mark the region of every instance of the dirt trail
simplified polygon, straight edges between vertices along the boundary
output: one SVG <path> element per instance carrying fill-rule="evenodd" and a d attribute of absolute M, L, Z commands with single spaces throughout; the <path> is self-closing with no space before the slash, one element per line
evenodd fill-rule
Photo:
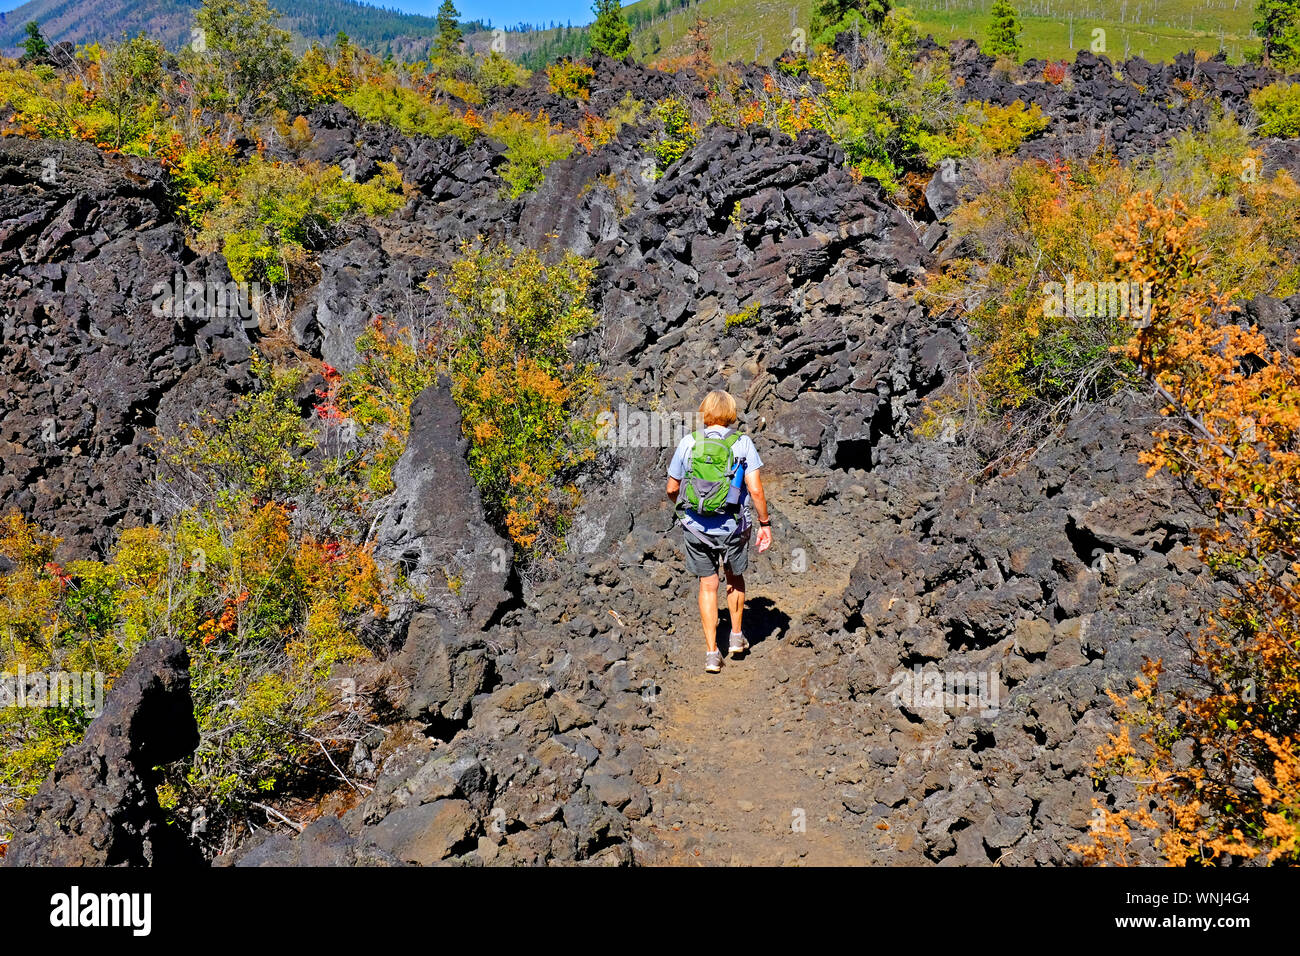
<path fill-rule="evenodd" d="M 639 861 L 648 865 L 863 865 L 875 862 L 871 851 L 883 842 L 871 818 L 848 811 L 843 800 L 870 777 L 865 742 L 841 704 L 818 700 L 814 648 L 792 646 L 787 633 L 792 622 L 827 595 L 842 593 L 857 557 L 858 537 L 835 526 L 832 515 L 812 503 L 797 477 L 774 474 L 766 482 L 769 501 L 777 502 L 780 513 L 773 548 L 763 556 L 751 551 L 744 630 L 753 647 L 741 660 L 726 659 L 721 674 L 707 674 L 696 604 L 696 582 L 682 571 L 673 599 L 681 614 L 674 632 L 656 640 L 665 657 L 652 710 L 657 741 L 649 748 L 660 764 L 660 781 L 650 788 L 654 809 L 638 828 Z M 722 603 L 718 642 L 725 649 L 730 628 L 729 615 Z M 855 809 L 865 811 L 859 796 Z"/>
<path fill-rule="evenodd" d="M 676 668 L 660 689 L 661 714 L 659 751 L 664 759 L 660 783 L 653 794 L 656 809 L 649 822 L 659 845 L 648 862 L 659 865 L 859 865 L 870 862 L 861 846 L 862 819 L 849 816 L 838 795 L 843 786 L 834 784 L 836 770 L 855 755 L 827 754 L 817 735 L 818 720 L 830 719 L 827 710 L 808 698 L 805 676 L 813 652 L 768 641 L 756 645 L 745 660 L 728 661 L 720 675 L 708 675 L 702 671 L 702 651 L 693 645 L 672 655 Z"/>

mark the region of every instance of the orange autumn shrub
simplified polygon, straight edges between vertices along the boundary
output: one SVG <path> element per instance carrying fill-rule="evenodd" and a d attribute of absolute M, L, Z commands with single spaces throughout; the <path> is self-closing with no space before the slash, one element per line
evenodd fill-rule
<path fill-rule="evenodd" d="M 475 247 L 467 244 L 446 281 L 450 311 L 457 334 L 450 361 L 452 394 L 462 412 L 462 428 L 470 441 L 469 466 L 491 518 L 503 528 L 525 555 L 559 549 L 578 495 L 573 479 L 576 469 L 593 455 L 596 422 L 590 406 L 596 382 L 594 365 L 573 359 L 571 342 L 596 324 L 589 294 L 595 263 L 569 252 L 551 265 L 540 252 L 529 249 L 513 250 L 502 244 Z"/>
<path fill-rule="evenodd" d="M 338 414 L 356 425 L 362 478 L 370 490 L 383 496 L 393 490 L 392 471 L 406 445 L 411 402 L 445 375 L 462 416 L 462 431 L 469 441 L 468 464 L 490 520 L 510 537 L 524 559 L 559 549 L 578 495 L 574 480 L 576 470 L 593 456 L 596 421 L 591 407 L 596 381 L 596 367 L 571 355 L 572 342 L 596 324 L 589 296 L 595 262 L 568 252 L 553 263 L 537 249 L 513 249 L 503 243 L 465 242 L 447 274 L 429 277 L 447 293 L 448 323 L 416 332 L 376 318 L 357 343 L 363 361 L 324 395 L 318 414 Z"/>
<path fill-rule="evenodd" d="M 398 328 L 382 316 L 376 316 L 355 343 L 361 360 L 357 367 L 332 386 L 337 404 L 325 402 L 317 406 L 318 415 L 339 415 L 342 421 L 353 423 L 361 444 L 360 457 L 364 484 L 374 493 L 384 495 L 394 491 L 392 472 L 405 448 L 409 429 L 410 406 L 419 393 L 437 380 L 439 373 L 447 371 L 442 338 L 437 328 L 419 336 L 408 328 Z"/>
<path fill-rule="evenodd" d="M 1164 470 L 1184 480 L 1208 516 L 1198 534 L 1200 556 L 1231 591 L 1210 614 L 1192 649 L 1190 681 L 1170 690 L 1162 683 L 1163 661 L 1149 661 L 1130 701 L 1116 698 L 1121 727 L 1098 752 L 1098 774 L 1128 773 L 1140 776 L 1139 795 L 1154 801 L 1154 809 L 1099 807 L 1093 843 L 1077 848 L 1087 863 L 1125 863 L 1132 824 L 1154 831 L 1161 855 L 1172 865 L 1212 864 L 1224 857 L 1293 863 L 1300 860 L 1300 528 L 1300 359 L 1271 347 L 1259 330 L 1241 325 L 1229 303 L 1235 291 L 1223 292 L 1205 275 L 1197 240 L 1206 223 L 1190 215 L 1179 198 L 1156 204 L 1149 192 L 1131 197 L 1113 229 L 1102 236 L 1123 273 L 1154 288 L 1150 321 L 1136 330 L 1124 349 L 1161 398 L 1167 424 L 1155 432 L 1153 447 L 1141 457 L 1153 473 Z"/>

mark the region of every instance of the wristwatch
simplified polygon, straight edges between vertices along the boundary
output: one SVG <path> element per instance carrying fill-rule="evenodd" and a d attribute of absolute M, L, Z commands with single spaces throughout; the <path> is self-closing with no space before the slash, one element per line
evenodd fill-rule
<path fill-rule="evenodd" d="M 760 521 L 758 522 L 761 527 L 769 527 L 772 523 L 770 520 L 766 521 Z"/>

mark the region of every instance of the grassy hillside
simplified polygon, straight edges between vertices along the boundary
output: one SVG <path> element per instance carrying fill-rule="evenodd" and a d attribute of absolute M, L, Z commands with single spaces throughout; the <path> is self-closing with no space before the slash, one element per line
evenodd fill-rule
<path fill-rule="evenodd" d="M 1252 0 L 1021 0 L 1024 56 L 1071 60 L 1075 51 L 1091 47 L 1096 29 L 1105 31 L 1105 52 L 1116 58 L 1137 54 L 1153 60 L 1167 59 L 1184 50 L 1226 51 L 1235 62 L 1259 43 L 1251 37 Z M 633 24 L 634 53 L 642 61 L 688 52 L 688 34 L 697 13 L 708 19 L 717 60 L 770 59 L 789 46 L 794 28 L 808 28 L 814 0 L 640 0 L 624 8 Z M 12 53 L 21 39 L 24 23 L 36 19 L 50 39 L 82 43 L 145 30 L 174 49 L 187 40 L 196 0 L 33 0 L 0 17 L 0 51 Z M 371 50 L 406 60 L 424 55 L 437 25 L 434 19 L 347 0 L 274 0 L 273 5 L 285 15 L 284 25 L 299 37 L 299 47 L 314 39 L 331 40 L 340 29 Z M 466 31 L 471 49 L 484 53 L 495 41 L 504 54 L 533 68 L 563 55 L 584 55 L 587 49 L 585 28 L 561 27 L 538 31 Z M 909 4 L 922 28 L 942 42 L 968 36 L 983 41 L 989 25 L 991 0 L 914 0 Z"/>
<path fill-rule="evenodd" d="M 1167 59 L 1184 50 L 1197 49 L 1213 53 L 1224 48 L 1233 60 L 1240 60 L 1245 50 L 1259 47 L 1250 34 L 1254 0 L 1022 0 L 1019 6 L 1025 29 L 1022 38 L 1025 57 L 1072 59 L 1075 51 L 1090 48 L 1094 29 L 1105 30 L 1106 51 L 1110 56 L 1140 55 L 1153 60 Z M 807 29 L 814 0 L 700 0 L 687 6 L 676 0 L 642 0 L 625 8 L 632 18 L 647 17 L 651 20 L 634 31 L 636 55 L 650 59 L 687 52 L 687 35 L 697 12 L 709 21 L 718 59 L 770 59 L 789 45 L 793 28 Z M 991 0 L 914 0 L 909 4 L 921 26 L 942 42 L 969 36 L 984 41 L 990 19 Z M 665 17 L 658 15 L 665 5 L 671 8 Z"/>

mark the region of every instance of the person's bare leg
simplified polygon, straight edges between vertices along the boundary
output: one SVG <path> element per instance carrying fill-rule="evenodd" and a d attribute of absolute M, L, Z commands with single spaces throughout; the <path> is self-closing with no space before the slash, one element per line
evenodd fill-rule
<path fill-rule="evenodd" d="M 745 583 L 743 574 L 734 574 L 729 567 L 724 567 L 727 583 L 727 593 L 726 598 L 731 620 L 731 629 L 733 633 L 742 633 L 742 620 L 745 598 Z"/>
<path fill-rule="evenodd" d="M 706 652 L 717 652 L 716 634 L 718 618 L 718 577 L 716 573 L 710 576 L 699 578 L 699 607 L 706 645 Z"/>

